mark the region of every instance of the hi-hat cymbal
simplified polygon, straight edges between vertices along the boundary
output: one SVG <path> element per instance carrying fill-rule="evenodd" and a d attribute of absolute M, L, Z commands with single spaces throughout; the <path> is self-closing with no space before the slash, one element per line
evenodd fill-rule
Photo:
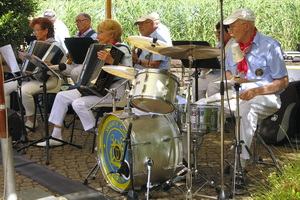
<path fill-rule="evenodd" d="M 193 58 L 194 59 L 207 59 L 216 57 L 220 55 L 221 53 L 220 49 L 213 48 L 208 46 L 196 45 L 190 44 L 192 45 L 181 45 L 169 47 L 164 48 L 159 50 L 158 53 L 163 55 L 177 59 L 189 59 L 191 55 Z"/>
<path fill-rule="evenodd" d="M 146 37 L 142 36 L 129 36 L 127 39 L 129 43 L 130 43 L 136 47 L 142 49 L 142 50 L 146 50 L 150 51 L 150 52 L 155 54 L 159 54 L 158 51 L 163 48 L 168 47 L 170 47 L 171 46 L 161 40 L 157 40 L 154 42 L 153 38 Z"/>
<path fill-rule="evenodd" d="M 130 80 L 133 80 L 135 77 L 135 72 L 138 71 L 134 68 L 125 66 L 117 66 L 119 65 L 113 66 L 113 65 L 111 66 L 103 66 L 102 69 L 107 72 L 113 75 Z"/>

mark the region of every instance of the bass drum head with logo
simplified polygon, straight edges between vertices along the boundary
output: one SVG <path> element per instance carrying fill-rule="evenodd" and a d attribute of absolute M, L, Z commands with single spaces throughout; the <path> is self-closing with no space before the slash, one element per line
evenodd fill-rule
<path fill-rule="evenodd" d="M 120 112 L 110 113 L 103 118 L 99 125 L 98 140 L 97 153 L 101 170 L 107 182 L 109 183 L 111 188 L 119 192 L 124 192 L 131 188 L 129 168 L 129 158 L 128 147 L 125 156 L 125 162 L 123 163 L 122 174 L 116 173 L 121 167 L 126 146 L 124 140 L 127 136 L 129 124 L 132 123 L 132 130 L 130 135 L 132 148 L 132 168 L 134 187 L 137 189 L 147 184 L 147 180 L 148 172 L 146 162 L 149 158 L 153 160 L 154 164 L 151 170 L 151 183 L 161 183 L 166 181 L 172 177 L 182 166 L 182 139 L 180 135 L 180 132 L 173 118 L 168 115 L 144 115 L 138 116 L 134 114 L 130 115 L 123 111 Z"/>

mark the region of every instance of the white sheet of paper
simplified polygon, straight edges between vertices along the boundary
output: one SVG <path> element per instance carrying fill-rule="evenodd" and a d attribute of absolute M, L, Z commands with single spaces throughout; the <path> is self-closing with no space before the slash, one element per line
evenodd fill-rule
<path fill-rule="evenodd" d="M 20 70 L 19 65 L 17 63 L 15 55 L 12 49 L 12 47 L 9 43 L 9 45 L 6 45 L 2 47 L 0 47 L 0 52 L 2 55 L 4 59 L 8 65 L 12 73 L 19 72 Z"/>

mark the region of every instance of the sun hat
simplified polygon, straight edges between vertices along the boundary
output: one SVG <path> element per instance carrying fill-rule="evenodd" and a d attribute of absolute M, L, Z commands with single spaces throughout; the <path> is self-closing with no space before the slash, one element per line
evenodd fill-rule
<path fill-rule="evenodd" d="M 255 21 L 255 16 L 253 12 L 253 11 L 243 8 L 239 8 L 241 9 L 237 9 L 230 14 L 223 22 L 224 25 L 228 25 L 233 23 L 237 20 L 240 19 L 248 21 Z"/>
<path fill-rule="evenodd" d="M 43 14 L 43 17 L 50 18 L 52 18 L 56 16 L 56 14 L 54 10 L 50 9 L 46 9 Z"/>
<path fill-rule="evenodd" d="M 155 19 L 156 18 L 152 15 L 151 14 L 149 15 L 143 14 L 145 15 L 141 15 L 134 24 L 135 25 L 139 22 L 143 22 L 147 20 L 148 19 L 154 21 Z"/>

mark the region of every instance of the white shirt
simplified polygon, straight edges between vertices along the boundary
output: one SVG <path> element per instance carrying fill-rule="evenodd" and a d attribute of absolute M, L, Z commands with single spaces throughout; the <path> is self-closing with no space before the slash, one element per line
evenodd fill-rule
<path fill-rule="evenodd" d="M 54 23 L 54 37 L 57 42 L 59 42 L 60 45 L 67 54 L 68 51 L 66 47 L 64 42 L 65 38 L 70 37 L 69 31 L 66 25 L 60 20 L 56 19 L 56 21 Z"/>

